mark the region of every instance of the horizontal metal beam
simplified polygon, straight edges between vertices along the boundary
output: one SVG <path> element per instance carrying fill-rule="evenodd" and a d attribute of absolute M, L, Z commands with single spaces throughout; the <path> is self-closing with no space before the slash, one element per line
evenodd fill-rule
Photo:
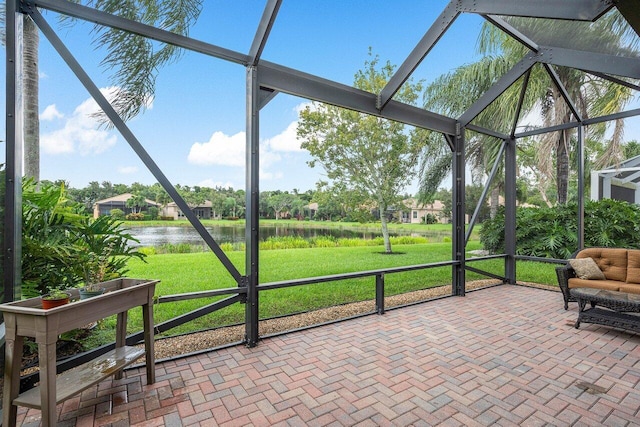
<path fill-rule="evenodd" d="M 250 56 L 211 44 L 200 41 L 168 31 L 117 16 L 78 4 L 63 0 L 33 0 L 34 5 L 40 8 L 50 10 L 73 17 L 126 31 L 190 50 L 239 64 L 248 65 L 250 61 Z"/>
<path fill-rule="evenodd" d="M 435 268 L 445 267 L 449 266 L 460 265 L 459 261 L 453 260 L 424 264 L 407 266 L 347 273 L 298 279 L 260 284 L 257 290 L 263 291 L 297 286 L 324 283 L 343 280 L 369 277 L 373 277 L 382 274 L 400 273 Z"/>
<path fill-rule="evenodd" d="M 260 62 L 258 75 L 260 87 L 275 90 L 308 99 L 341 107 L 427 129 L 449 134 L 455 134 L 456 120 L 416 107 L 391 100 L 382 112 L 376 108 L 378 98 L 374 94 L 355 88 L 275 64 L 267 62 Z"/>
<path fill-rule="evenodd" d="M 539 62 L 569 67 L 584 70 L 588 72 L 597 72 L 638 79 L 640 78 L 640 60 L 637 58 L 613 55 L 569 49 L 554 47 L 541 47 L 537 59 Z"/>
<path fill-rule="evenodd" d="M 588 125 L 610 121 L 615 120 L 638 116 L 640 116 L 640 109 L 634 109 L 632 110 L 625 111 L 603 116 L 597 117 L 584 120 L 583 123 L 584 125 Z"/>
<path fill-rule="evenodd" d="M 580 126 L 580 122 L 568 122 L 570 123 L 565 123 L 553 126 L 546 127 L 533 129 L 519 133 L 514 135 L 515 138 L 520 138 L 538 135 L 553 132 L 574 128 Z"/>
<path fill-rule="evenodd" d="M 451 2 L 434 22 L 416 46 L 379 94 L 377 108 L 382 110 L 413 72 L 455 20 L 461 14 L 454 8 L 454 2 Z"/>
<path fill-rule="evenodd" d="M 536 54 L 532 53 L 526 56 L 504 75 L 488 90 L 464 113 L 460 116 L 459 121 L 461 126 L 465 127 L 476 117 L 524 74 L 536 64 Z"/>
<path fill-rule="evenodd" d="M 495 14 L 511 16 L 587 21 L 594 21 L 614 6 L 612 0 L 574 0 L 570 1 L 562 0 L 538 0 L 534 1 L 528 0 L 458 0 L 458 9 L 462 12 L 484 14 Z"/>
<path fill-rule="evenodd" d="M 530 261 L 547 263 L 560 264 L 566 264 L 569 262 L 565 259 L 561 259 L 549 258 L 530 256 L 517 255 L 516 254 L 515 259 L 519 261 Z"/>

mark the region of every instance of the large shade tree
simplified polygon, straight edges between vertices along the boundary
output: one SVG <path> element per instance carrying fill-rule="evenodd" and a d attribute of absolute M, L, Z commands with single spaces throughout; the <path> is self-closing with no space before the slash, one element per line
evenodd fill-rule
<path fill-rule="evenodd" d="M 128 120 L 143 111 L 155 92 L 155 81 L 160 68 L 178 58 L 181 51 L 174 46 L 156 43 L 146 38 L 119 30 L 96 25 L 92 33 L 94 46 L 104 51 L 105 55 L 101 63 L 102 68 L 110 73 L 111 84 L 118 88 L 111 96 L 114 107 L 124 120 Z M 201 10 L 203 0 L 184 1 L 154 0 L 125 1 L 121 0 L 85 0 L 78 3 L 182 35 L 188 35 L 189 28 L 196 22 Z M 39 181 L 40 152 L 39 148 L 38 91 L 38 49 L 39 39 L 37 27 L 28 15 L 23 15 L 23 60 L 24 148 L 25 175 Z M 6 2 L 2 0 L 0 7 L 2 38 L 4 44 L 5 27 L 4 23 Z M 108 125 L 106 117 L 100 114 L 99 119 Z"/>
<path fill-rule="evenodd" d="M 462 66 L 451 73 L 442 76 L 426 88 L 425 107 L 453 116 L 459 116 L 503 75 L 527 54 L 527 48 L 487 22 L 478 39 L 478 51 L 485 56 L 478 62 Z M 507 21 L 542 45 L 552 45 L 569 41 L 572 48 L 587 47 L 601 51 L 631 53 L 635 48 L 619 15 L 612 13 L 591 24 L 536 19 L 506 18 Z M 556 66 L 555 72 L 583 118 L 614 113 L 622 110 L 632 98 L 628 88 L 580 71 Z M 575 128 L 549 133 L 534 141 L 535 165 L 538 172 L 538 185 L 542 195 L 549 204 L 546 193 L 551 183 L 555 181 L 556 201 L 561 204 L 567 202 L 571 145 L 575 142 Z M 522 115 L 538 110 L 540 123 L 546 126 L 568 123 L 573 117 L 569 106 L 543 66 L 538 65 L 532 68 L 524 98 Z M 512 125 L 520 118 L 513 116 L 520 93 L 522 78 L 480 115 L 472 123 L 510 134 Z M 604 143 L 604 149 L 598 150 L 600 155 L 594 162 L 602 165 L 620 162 L 624 122 L 615 121 L 611 138 L 605 142 L 605 124 L 588 127 L 588 139 Z M 441 150 L 439 156 L 430 155 L 423 164 L 421 189 L 428 194 L 433 192 L 450 171 L 450 154 L 441 143 L 432 142 L 431 147 Z M 499 141 L 487 136 L 471 134 L 466 151 L 476 172 L 486 173 L 495 158 Z"/>
<path fill-rule="evenodd" d="M 312 167 L 318 164 L 324 168 L 329 179 L 339 186 L 346 188 L 364 192 L 370 196 L 377 206 L 380 216 L 386 252 L 392 253 L 387 224 L 387 212 L 390 207 L 400 204 L 401 193 L 413 177 L 413 171 L 417 161 L 421 146 L 414 137 L 416 132 L 408 132 L 404 124 L 329 105 L 315 103 L 301 112 L 297 135 L 302 141 L 301 147 L 309 151 L 314 160 L 308 162 Z M 373 93 L 379 93 L 393 74 L 394 68 L 389 62 L 379 67 L 379 59 L 375 57 L 365 63 L 365 67 L 355 75 L 354 87 Z M 415 104 L 422 89 L 422 85 L 409 82 L 400 89 L 395 98 L 408 104 Z"/>

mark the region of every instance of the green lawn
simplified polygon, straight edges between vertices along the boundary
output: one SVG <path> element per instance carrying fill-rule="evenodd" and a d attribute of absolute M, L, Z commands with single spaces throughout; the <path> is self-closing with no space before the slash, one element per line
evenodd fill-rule
<path fill-rule="evenodd" d="M 260 252 L 260 283 L 264 283 L 353 272 L 446 261 L 451 259 L 451 243 L 431 243 L 410 245 L 394 245 L 395 255 L 382 255 L 382 247 L 350 247 L 272 250 Z M 232 288 L 237 285 L 213 253 L 192 253 L 147 256 L 147 263 L 131 260 L 128 276 L 136 278 L 161 279 L 161 283 L 157 286 L 156 295 L 163 296 L 211 289 Z M 284 315 L 336 305 L 375 298 L 375 277 L 345 280 L 260 292 L 260 317 L 265 318 Z M 435 286 L 451 286 L 451 266 L 385 275 L 385 295 L 389 296 Z M 168 335 L 244 322 L 244 305 L 236 304 L 169 331 Z M 155 322 L 159 323 L 191 311 L 222 298 L 212 298 L 159 304 L 154 307 Z M 555 280 L 554 264 L 519 262 L 517 268 L 518 280 L 554 284 Z M 94 344 L 112 341 L 115 318 L 110 318 L 102 322 L 93 338 Z M 504 275 L 504 262 L 501 258 L 471 263 L 473 267 L 499 275 Z M 141 315 L 137 309 L 130 312 L 128 328 L 130 332 L 141 330 Z M 229 252 L 228 256 L 240 272 L 244 273 L 244 252 Z M 467 281 L 486 278 L 467 271 Z M 466 250 L 480 249 L 480 242 L 470 242 Z"/>

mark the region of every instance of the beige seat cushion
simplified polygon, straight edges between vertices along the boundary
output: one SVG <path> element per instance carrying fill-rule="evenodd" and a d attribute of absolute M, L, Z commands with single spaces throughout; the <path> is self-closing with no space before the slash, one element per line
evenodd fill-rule
<path fill-rule="evenodd" d="M 628 252 L 627 269 L 627 273 L 626 282 L 640 284 L 640 250 L 636 250 L 630 249 Z"/>
<path fill-rule="evenodd" d="M 622 292 L 636 294 L 640 294 L 640 284 L 628 283 L 624 283 L 620 285 L 619 291 Z"/>
<path fill-rule="evenodd" d="M 568 280 L 568 285 L 570 289 L 577 288 L 592 288 L 608 290 L 614 291 L 618 291 L 622 285 L 626 285 L 624 282 L 605 280 L 592 280 L 576 278 L 572 278 Z"/>
<path fill-rule="evenodd" d="M 578 259 L 571 259 L 568 261 L 571 266 L 574 270 L 577 277 L 581 279 L 586 279 L 605 280 L 606 277 L 592 258 L 580 258 Z"/>
<path fill-rule="evenodd" d="M 604 274 L 607 280 L 615 280 L 625 282 L 627 274 L 627 249 L 615 248 L 587 248 L 580 251 L 575 258 L 593 258 L 593 259 Z"/>

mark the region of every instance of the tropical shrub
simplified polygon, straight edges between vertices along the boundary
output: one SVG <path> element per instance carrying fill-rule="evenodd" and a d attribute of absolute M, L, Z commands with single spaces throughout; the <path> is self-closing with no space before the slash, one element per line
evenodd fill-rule
<path fill-rule="evenodd" d="M 110 216 L 116 219 L 122 220 L 125 219 L 125 214 L 123 210 L 116 208 L 110 210 Z"/>
<path fill-rule="evenodd" d="M 516 251 L 517 255 L 536 256 L 562 259 L 569 257 L 577 248 L 577 204 L 571 203 L 554 207 L 528 208 L 518 208 L 516 212 Z M 607 199 L 600 201 L 585 201 L 585 247 L 595 247 L 593 246 L 640 248 L 640 207 L 623 201 Z M 504 235 L 505 213 L 504 207 L 500 207 L 495 217 L 484 222 L 480 234 L 480 239 L 485 249 L 493 253 L 504 253 Z"/>
<path fill-rule="evenodd" d="M 436 224 L 438 223 L 438 219 L 435 215 L 431 213 L 427 213 L 426 215 L 422 217 L 423 221 L 423 223 L 428 224 Z"/>
<path fill-rule="evenodd" d="M 151 220 L 154 220 L 158 218 L 160 211 L 160 209 L 154 206 L 150 206 L 147 210 L 147 213 Z"/>
<path fill-rule="evenodd" d="M 22 208 L 23 212 L 22 229 L 22 294 L 27 297 L 32 297 L 46 293 L 51 289 L 63 289 L 73 286 L 75 279 L 74 255 L 76 251 L 70 236 L 70 230 L 78 224 L 80 216 L 74 212 L 72 204 L 65 199 L 63 188 L 43 183 L 41 191 L 37 191 L 35 183 L 31 180 L 26 180 L 23 184 L 23 199 Z"/>
<path fill-rule="evenodd" d="M 127 214 L 125 218 L 130 221 L 142 221 L 145 219 L 145 215 L 142 213 L 129 213 L 131 214 Z"/>
<path fill-rule="evenodd" d="M 136 257 L 142 259 L 144 255 L 131 248 L 128 242 L 136 240 L 121 227 L 122 222 L 110 216 L 104 216 L 94 219 L 84 213 L 84 207 L 80 204 L 67 199 L 64 187 L 43 183 L 39 191 L 32 180 L 26 180 L 23 184 L 22 269 L 22 296 L 32 297 L 46 293 L 51 290 L 62 289 L 76 286 L 83 282 L 87 273 L 86 266 L 98 257 L 101 261 L 101 267 L 106 277 L 120 276 L 126 273 L 126 263 L 129 258 Z"/>

